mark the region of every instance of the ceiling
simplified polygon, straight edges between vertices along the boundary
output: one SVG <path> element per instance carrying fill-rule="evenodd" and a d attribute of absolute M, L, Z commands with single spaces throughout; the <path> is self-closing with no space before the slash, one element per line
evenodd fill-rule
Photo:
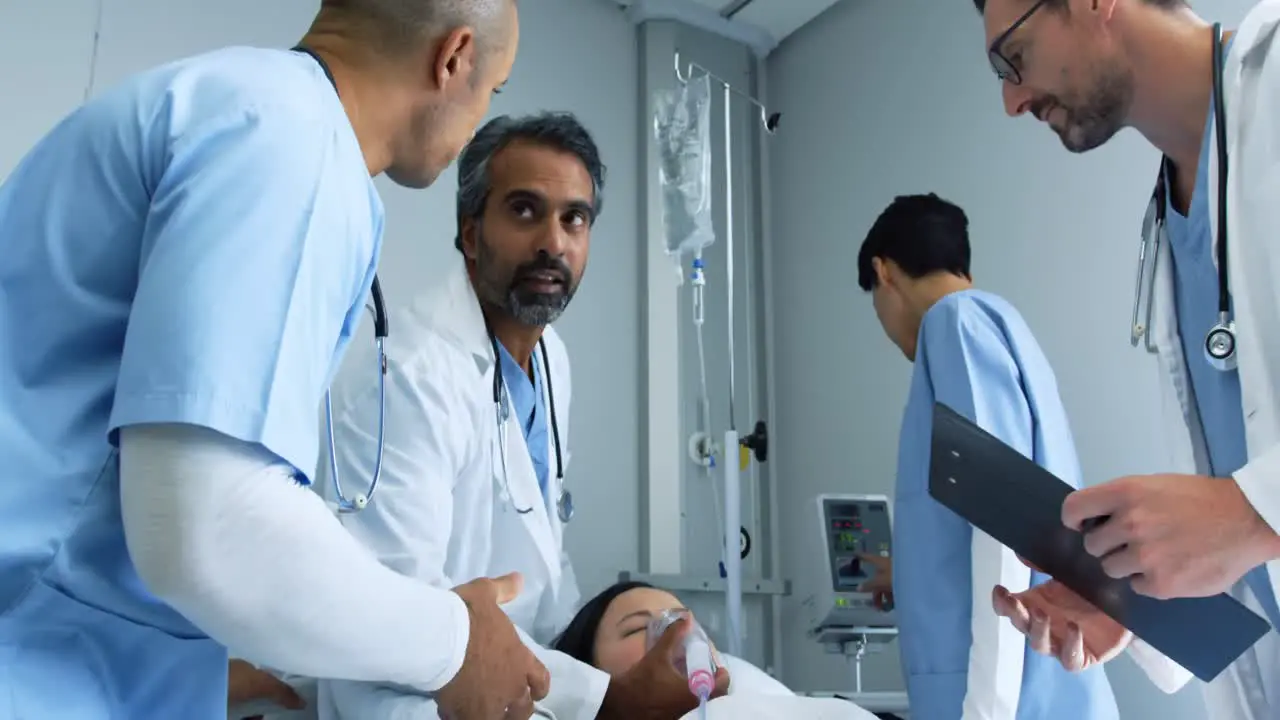
<path fill-rule="evenodd" d="M 677 0 L 703 12 L 709 10 L 736 23 L 746 24 L 767 32 L 778 43 L 839 1 L 837 0 Z M 644 4 L 644 0 L 614 0 L 624 7 Z"/>

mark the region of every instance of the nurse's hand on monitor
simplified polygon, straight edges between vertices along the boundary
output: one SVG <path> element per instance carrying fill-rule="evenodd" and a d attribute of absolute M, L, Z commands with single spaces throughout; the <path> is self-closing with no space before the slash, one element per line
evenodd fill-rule
<path fill-rule="evenodd" d="M 1124 651 L 1132 640 L 1132 633 L 1060 582 L 1052 580 L 1015 595 L 1002 586 L 994 587 L 992 596 L 993 608 L 998 615 L 1008 618 L 1015 628 L 1027 636 L 1032 649 L 1040 654 L 1056 657 L 1067 670 L 1078 671 L 1109 661 Z"/>
<path fill-rule="evenodd" d="M 892 575 L 892 558 L 874 554 L 864 553 L 859 556 L 860 562 L 867 566 L 874 568 L 875 572 L 870 579 L 859 586 L 858 591 L 872 594 L 874 604 L 878 609 L 886 611 L 892 609 L 894 602 Z"/>

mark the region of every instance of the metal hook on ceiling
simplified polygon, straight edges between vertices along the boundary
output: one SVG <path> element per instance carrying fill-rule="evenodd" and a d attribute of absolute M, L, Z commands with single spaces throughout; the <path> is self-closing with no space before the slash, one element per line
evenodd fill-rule
<path fill-rule="evenodd" d="M 689 63 L 686 71 L 682 72 L 680 60 L 680 54 L 678 50 L 674 52 L 674 66 L 676 78 L 684 85 L 691 79 L 693 73 L 694 63 Z"/>

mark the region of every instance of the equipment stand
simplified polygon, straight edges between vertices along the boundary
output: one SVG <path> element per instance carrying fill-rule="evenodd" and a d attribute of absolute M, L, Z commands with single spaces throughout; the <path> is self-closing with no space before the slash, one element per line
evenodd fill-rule
<path fill-rule="evenodd" d="M 851 660 L 853 666 L 855 679 L 855 692 L 859 694 L 863 693 L 861 667 L 862 661 L 871 647 L 875 646 L 876 650 L 896 639 L 898 632 L 897 627 L 853 627 L 827 626 L 817 628 L 811 631 L 811 636 L 826 648 L 829 653 L 843 655 Z"/>

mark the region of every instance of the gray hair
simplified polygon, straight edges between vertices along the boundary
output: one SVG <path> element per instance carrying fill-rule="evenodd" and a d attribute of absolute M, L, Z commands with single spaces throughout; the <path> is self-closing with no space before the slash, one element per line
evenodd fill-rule
<path fill-rule="evenodd" d="M 602 211 L 606 169 L 600 158 L 598 149 L 591 135 L 573 114 L 564 112 L 543 112 L 522 117 L 500 116 L 482 126 L 460 155 L 458 162 L 457 221 L 456 248 L 461 250 L 463 226 L 466 220 L 478 221 L 483 215 L 492 186 L 490 162 L 499 152 L 513 141 L 524 140 L 573 154 L 583 163 L 593 183 L 591 225 Z"/>

